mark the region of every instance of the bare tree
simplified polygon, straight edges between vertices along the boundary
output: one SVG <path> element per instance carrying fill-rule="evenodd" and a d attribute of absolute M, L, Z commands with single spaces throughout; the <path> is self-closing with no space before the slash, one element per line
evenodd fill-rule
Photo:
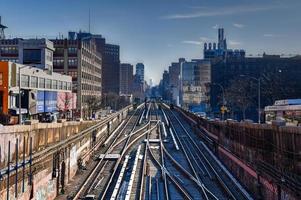
<path fill-rule="evenodd" d="M 225 89 L 225 98 L 227 101 L 227 105 L 231 107 L 232 109 L 236 108 L 240 109 L 243 115 L 243 119 L 246 119 L 246 111 L 253 103 L 254 93 L 252 90 L 252 84 L 244 79 L 240 78 L 238 78 L 231 81 L 229 87 Z"/>
<path fill-rule="evenodd" d="M 94 113 L 101 108 L 101 99 L 97 97 L 93 96 L 89 96 L 86 101 L 87 109 L 89 117 L 90 115 L 91 117 L 93 113 Z"/>

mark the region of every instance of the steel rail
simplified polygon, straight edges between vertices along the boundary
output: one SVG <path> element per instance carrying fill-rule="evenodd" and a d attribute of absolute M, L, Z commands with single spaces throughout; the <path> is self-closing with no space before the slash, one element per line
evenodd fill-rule
<path fill-rule="evenodd" d="M 148 153 L 149 151 L 152 158 L 156 163 L 159 167 L 163 169 L 168 177 L 175 185 L 180 191 L 184 197 L 186 199 L 191 200 L 193 199 L 190 194 L 186 191 L 186 188 L 185 190 L 172 175 L 170 175 L 166 168 L 163 168 L 163 167 L 160 163 L 155 157 L 149 146 L 148 141 L 146 145 L 147 145 Z"/>
<path fill-rule="evenodd" d="M 171 120 L 169 115 L 167 115 L 167 119 L 169 120 L 170 128 L 174 130 L 175 135 L 180 145 L 182 150 L 184 153 L 185 157 L 188 162 L 190 167 L 193 172 L 194 176 L 197 180 L 197 181 L 201 187 L 200 188 L 203 195 L 206 200 L 208 200 L 209 199 L 207 195 L 207 193 L 204 187 L 204 184 L 200 179 L 196 171 L 194 166 L 193 165 L 189 156 L 181 140 L 180 139 L 178 134 Z M 164 113 L 164 110 L 161 111 Z M 214 197 L 216 198 L 215 195 Z M 210 194 L 212 194 L 211 192 Z"/>
<path fill-rule="evenodd" d="M 83 138 L 92 131 L 104 125 L 116 117 L 121 113 L 131 108 L 133 106 L 128 106 L 120 111 L 120 112 L 114 114 L 108 118 L 84 130 L 74 135 L 69 137 L 66 139 L 61 141 L 33 154 L 33 165 L 34 165 L 47 157 L 52 155 L 53 153 L 57 152 L 58 149 L 61 149 L 67 147 L 71 144 Z M 142 105 L 142 104 L 138 106 L 139 109 Z"/>
<path fill-rule="evenodd" d="M 222 187 L 232 199 L 236 200 L 237 199 L 230 189 L 222 179 L 214 168 L 210 162 L 206 157 L 202 151 L 200 150 L 198 146 L 192 138 L 186 129 L 175 114 L 171 111 L 172 114 L 181 127 L 192 143 L 195 147 L 211 169 L 215 175 L 217 179 L 221 185 Z M 243 192 L 241 192 L 243 195 L 244 196 L 247 198 Z"/>
<path fill-rule="evenodd" d="M 83 183 L 73 198 L 74 199 L 79 199 L 80 195 L 82 195 L 83 191 L 85 194 L 84 190 L 89 191 L 92 185 L 94 185 L 94 183 L 97 178 L 94 179 L 94 180 L 90 186 L 88 186 L 89 181 L 91 180 L 98 169 L 101 165 L 105 157 L 108 153 L 110 148 L 121 134 L 122 132 L 132 119 L 138 111 L 138 108 L 130 117 L 125 125 L 122 129 L 122 130 L 118 132 L 118 134 L 111 143 L 105 152 L 105 156 L 99 161 L 98 162 L 95 167 L 94 167 L 92 171 Z M 102 166 L 105 167 L 105 165 Z"/>
<path fill-rule="evenodd" d="M 112 183 L 114 177 L 117 171 L 118 166 L 123 158 L 125 154 L 134 143 L 142 137 L 148 132 L 154 129 L 155 127 L 152 128 L 144 132 L 132 141 L 130 142 L 131 137 L 128 137 L 127 141 L 122 150 L 121 154 L 116 163 L 113 169 L 113 171 L 110 177 L 109 181 L 106 186 L 105 190 L 102 195 L 100 199 L 105 199 L 107 192 L 109 188 Z M 130 133 L 129 136 L 131 135 Z"/>

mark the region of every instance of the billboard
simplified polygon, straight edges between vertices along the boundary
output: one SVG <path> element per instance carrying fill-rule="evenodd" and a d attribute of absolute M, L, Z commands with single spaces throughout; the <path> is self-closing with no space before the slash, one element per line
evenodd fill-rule
<path fill-rule="evenodd" d="M 53 91 L 45 91 L 44 94 L 45 94 L 44 97 L 44 112 L 53 112 L 58 110 L 57 107 L 57 92 Z"/>
<path fill-rule="evenodd" d="M 44 93 L 46 92 L 42 91 L 37 91 L 37 95 L 36 106 L 36 112 L 39 113 L 44 112 L 44 104 L 45 106 L 44 99 Z"/>
<path fill-rule="evenodd" d="M 57 107 L 60 111 L 64 111 L 76 109 L 76 95 L 75 93 L 65 92 L 57 92 Z"/>

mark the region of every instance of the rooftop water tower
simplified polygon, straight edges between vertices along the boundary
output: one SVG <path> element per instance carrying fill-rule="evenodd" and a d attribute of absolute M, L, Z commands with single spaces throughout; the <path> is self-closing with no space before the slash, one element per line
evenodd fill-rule
<path fill-rule="evenodd" d="M 0 39 L 5 39 L 4 29 L 8 28 L 1 23 L 1 15 L 0 18 Z"/>

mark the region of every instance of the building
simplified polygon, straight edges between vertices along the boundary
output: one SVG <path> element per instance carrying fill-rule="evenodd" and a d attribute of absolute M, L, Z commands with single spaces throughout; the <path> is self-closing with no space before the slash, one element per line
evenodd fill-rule
<path fill-rule="evenodd" d="M 211 66 L 210 61 L 206 60 L 193 60 L 189 62 L 188 61 L 182 62 L 181 75 L 181 87 L 180 91 L 181 95 L 180 102 L 182 106 L 187 109 L 191 110 L 195 112 L 206 112 L 209 107 L 209 88 L 208 84 L 210 84 L 211 80 Z"/>
<path fill-rule="evenodd" d="M 96 47 L 96 51 L 101 55 L 102 59 L 102 94 L 106 94 L 111 93 L 119 94 L 120 86 L 118 81 L 115 81 L 120 79 L 120 49 L 119 45 L 117 45 L 106 43 L 106 39 L 101 35 L 97 34 L 93 34 L 85 32 L 78 32 L 80 33 L 73 32 L 69 32 L 69 39 L 78 39 L 80 40 L 84 39 L 91 38 L 95 41 Z"/>
<path fill-rule="evenodd" d="M 53 58 L 54 46 L 52 42 L 46 39 L 27 39 L 25 40 L 18 40 L 18 57 L 19 63 L 35 67 L 42 69 L 47 70 L 50 75 L 53 71 Z"/>
<path fill-rule="evenodd" d="M 232 58 L 244 58 L 245 56 L 245 51 L 236 49 L 235 50 L 227 48 L 227 42 L 225 37 L 224 30 L 223 28 L 219 28 L 218 31 L 218 39 L 217 46 L 215 42 L 213 43 L 204 43 L 204 56 L 203 54 L 204 59 L 212 59 L 219 58 L 223 59 Z"/>
<path fill-rule="evenodd" d="M 135 101 L 139 101 L 141 102 L 143 101 L 145 97 L 144 88 L 144 83 L 141 82 L 140 77 L 136 74 L 135 73 L 133 80 L 133 85 L 132 90 L 133 96 L 135 100 Z"/>
<path fill-rule="evenodd" d="M 252 78 L 250 80 L 250 76 L 261 80 L 261 109 L 268 105 L 272 105 L 276 100 L 283 99 L 293 99 L 300 98 L 301 94 L 301 83 L 300 79 L 301 75 L 301 56 L 289 57 L 285 57 L 263 54 L 263 57 L 247 57 L 239 59 L 233 58 L 228 58 L 227 60 L 215 59 L 211 60 L 211 73 L 212 83 L 221 84 L 226 91 L 232 81 L 241 78 L 253 85 L 254 89 L 253 93 L 254 99 L 253 103 L 246 112 L 247 117 L 256 121 L 258 120 L 258 99 L 258 90 L 257 85 L 259 83 Z M 210 91 L 211 95 L 210 100 L 211 108 L 212 112 L 218 115 L 220 111 L 222 91 L 219 87 L 212 86 Z M 231 117 L 240 120 L 242 117 L 241 111 L 235 107 L 229 107 L 231 102 L 227 102 L 230 111 Z M 244 77 L 240 77 L 239 75 L 248 75 Z M 227 99 L 225 99 L 226 103 Z"/>
<path fill-rule="evenodd" d="M 133 77 L 133 65 L 126 63 L 122 63 L 120 66 L 120 94 L 126 95 L 124 94 L 130 94 L 132 93 Z"/>
<path fill-rule="evenodd" d="M 85 116 L 85 112 L 89 108 L 88 102 L 90 98 L 94 97 L 100 101 L 102 92 L 102 60 L 101 55 L 97 52 L 96 47 L 96 43 L 93 38 L 87 37 L 88 38 L 68 39 L 60 39 L 52 40 L 55 48 L 53 64 L 54 71 L 59 73 L 66 74 L 72 76 L 72 84 L 73 92 L 77 93 L 77 106 L 78 116 Z"/>
<path fill-rule="evenodd" d="M 170 101 L 170 94 L 171 96 L 170 89 L 170 84 L 169 79 L 170 81 L 170 75 L 168 71 L 166 70 L 164 70 L 162 78 L 161 88 L 162 98 L 165 100 Z"/>
<path fill-rule="evenodd" d="M 37 114 L 46 112 L 69 111 L 76 108 L 76 96 L 72 94 L 72 82 L 71 77 L 57 73 L 49 74 L 48 70 L 44 70 L 39 68 L 6 61 L 0 61 L 0 112 L 6 114 L 11 113 L 19 114 L 19 95 L 21 94 L 21 113 L 33 117 Z M 21 83 L 21 87 L 19 87 L 19 83 Z M 64 99 L 60 98 L 64 95 Z"/>
<path fill-rule="evenodd" d="M 137 63 L 136 66 L 136 74 L 139 78 L 141 82 L 144 82 L 144 64 L 142 63 Z"/>
<path fill-rule="evenodd" d="M 179 62 L 175 62 L 171 63 L 171 66 L 169 66 L 169 80 L 171 96 L 171 100 L 174 104 L 179 105 L 180 105 L 179 100 L 180 91 L 180 87 L 181 81 L 180 82 L 181 69 L 182 63 L 186 61 L 185 60 L 184 58 L 181 58 L 177 61 Z"/>
<path fill-rule="evenodd" d="M 119 45 L 109 44 L 106 43 L 105 46 L 104 50 L 102 52 L 103 58 L 103 71 L 102 69 L 103 77 L 103 93 L 110 93 L 110 92 L 114 93 L 119 94 L 119 88 L 120 90 L 119 81 L 115 81 L 120 79 L 120 53 L 120 49 Z"/>
<path fill-rule="evenodd" d="M 56 39 L 51 41 L 44 39 L 16 39 L 12 39 L 0 40 L 0 60 L 15 62 L 37 67 L 46 71 L 51 75 L 52 71 L 71 76 L 72 78 L 72 91 L 77 94 L 77 112 L 73 114 L 81 117 L 84 109 L 85 111 L 87 107 L 87 100 L 93 96 L 101 99 L 101 68 L 102 62 L 101 57 L 97 51 L 95 41 L 93 38 L 70 39 Z"/>

